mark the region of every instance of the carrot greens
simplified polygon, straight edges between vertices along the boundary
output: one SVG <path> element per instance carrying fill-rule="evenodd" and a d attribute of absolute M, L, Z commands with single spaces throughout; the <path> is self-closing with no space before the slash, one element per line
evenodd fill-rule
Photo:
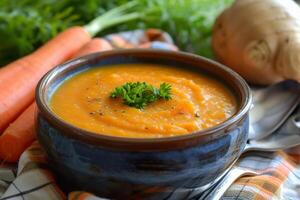
<path fill-rule="evenodd" d="M 208 57 L 212 56 L 210 44 L 211 32 L 212 26 L 215 19 L 224 8 L 230 5 L 233 0 L 129 0 L 84 0 L 21 0 L 0 0 L 0 66 L 8 63 L 20 57 L 30 53 L 63 30 L 74 25 L 85 25 L 86 30 L 93 36 L 101 36 L 110 33 L 135 29 L 156 28 L 161 29 L 171 34 L 176 44 L 183 50 L 193 52 Z"/>

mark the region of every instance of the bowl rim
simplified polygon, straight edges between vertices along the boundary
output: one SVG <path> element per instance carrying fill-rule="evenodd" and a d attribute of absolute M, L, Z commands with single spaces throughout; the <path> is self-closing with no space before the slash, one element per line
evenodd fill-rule
<path fill-rule="evenodd" d="M 37 109 L 36 121 L 40 112 L 45 117 L 46 117 L 51 124 L 62 130 L 63 134 L 72 138 L 82 140 L 92 144 L 100 145 L 104 147 L 132 150 L 146 150 L 144 151 L 153 150 L 167 150 L 192 145 L 192 143 L 197 143 L 200 137 L 209 136 L 222 130 L 238 122 L 247 114 L 251 107 L 252 103 L 252 97 L 250 88 L 244 79 L 237 73 L 224 65 L 210 59 L 190 53 L 175 51 L 156 49 L 120 49 L 116 50 L 111 50 L 102 52 L 98 52 L 70 60 L 53 68 L 42 77 L 38 83 L 35 94 Z M 232 116 L 225 121 L 216 126 L 206 129 L 189 133 L 184 135 L 156 138 L 134 138 L 120 137 L 101 134 L 86 130 L 75 126 L 59 118 L 51 109 L 48 105 L 44 97 L 44 90 L 50 80 L 54 78 L 69 67 L 71 67 L 75 64 L 78 64 L 86 62 L 91 59 L 106 56 L 112 56 L 126 54 L 134 55 L 139 53 L 160 54 L 163 56 L 167 56 L 171 59 L 172 56 L 178 56 L 187 59 L 195 59 L 205 63 L 211 64 L 227 73 L 239 83 L 243 91 L 244 96 L 241 101 L 239 110 Z M 164 144 L 171 144 L 166 146 L 161 146 Z M 184 145 L 180 144 L 180 142 L 186 143 Z M 36 124 L 36 129 L 37 128 L 37 121 Z M 169 146 L 173 144 L 175 146 Z"/>

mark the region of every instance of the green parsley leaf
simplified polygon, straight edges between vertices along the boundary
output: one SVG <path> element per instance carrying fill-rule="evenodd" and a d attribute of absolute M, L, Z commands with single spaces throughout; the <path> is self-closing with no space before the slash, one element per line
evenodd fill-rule
<path fill-rule="evenodd" d="M 171 85 L 166 83 L 162 83 L 160 86 L 159 91 L 159 96 L 164 99 L 168 100 L 171 99 L 171 94 L 170 96 L 171 90 Z"/>
<path fill-rule="evenodd" d="M 169 100 L 172 98 L 171 95 L 171 85 L 166 83 L 162 83 L 159 88 L 159 89 L 145 82 L 129 82 L 117 88 L 112 92 L 111 91 L 110 97 L 115 98 L 122 98 L 124 104 L 133 107 L 140 109 L 144 109 L 149 103 L 154 102 L 160 99 Z"/>

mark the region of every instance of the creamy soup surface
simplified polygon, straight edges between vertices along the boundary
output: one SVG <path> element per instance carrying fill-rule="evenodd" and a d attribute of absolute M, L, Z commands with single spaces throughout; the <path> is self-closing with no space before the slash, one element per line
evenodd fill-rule
<path fill-rule="evenodd" d="M 145 64 L 123 64 L 106 67 L 101 67 L 88 70 L 75 75 L 61 84 L 54 93 L 50 102 L 50 106 L 56 115 L 65 121 L 78 127 L 87 130 L 100 134 L 122 137 L 137 138 L 151 138 L 168 137 L 187 134 L 195 131 L 209 128 L 217 125 L 223 122 L 234 114 L 237 109 L 237 102 L 234 96 L 224 84 L 213 78 L 198 72 L 165 66 Z M 151 103 L 141 110 L 124 104 L 120 98 L 115 99 L 110 97 L 110 93 L 117 87 L 121 86 L 128 82 L 145 82 L 158 88 L 161 83 L 169 83 L 171 86 L 172 100 L 161 100 Z"/>

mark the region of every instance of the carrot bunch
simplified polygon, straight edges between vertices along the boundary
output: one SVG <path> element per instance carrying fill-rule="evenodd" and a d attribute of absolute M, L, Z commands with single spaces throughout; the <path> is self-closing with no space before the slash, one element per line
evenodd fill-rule
<path fill-rule="evenodd" d="M 8 162 L 16 162 L 25 149 L 35 140 L 36 136 L 34 126 L 34 113 L 35 109 L 34 96 L 35 88 L 40 78 L 48 71 L 57 65 L 69 59 L 98 51 L 111 49 L 110 44 L 104 40 L 100 39 L 92 39 L 90 34 L 82 27 L 73 27 L 64 31 L 48 42 L 43 46 L 31 54 L 20 59 L 0 69 L 0 89 L 1 93 L 0 98 L 0 133 L 3 133 L 0 137 L 0 158 Z"/>
<path fill-rule="evenodd" d="M 130 9 L 136 6 L 136 2 L 133 1 L 114 8 L 93 20 L 85 26 L 77 26 L 68 28 L 34 52 L 7 65 L 0 69 L 0 159 L 9 162 L 16 162 L 24 151 L 36 138 L 34 126 L 34 113 L 35 107 L 34 98 L 35 88 L 40 78 L 48 71 L 57 65 L 69 59 L 98 51 L 107 50 L 111 49 L 110 44 L 104 40 L 100 39 L 92 39 L 96 34 L 106 28 L 128 21 L 139 18 L 139 14 L 130 12 Z"/>

